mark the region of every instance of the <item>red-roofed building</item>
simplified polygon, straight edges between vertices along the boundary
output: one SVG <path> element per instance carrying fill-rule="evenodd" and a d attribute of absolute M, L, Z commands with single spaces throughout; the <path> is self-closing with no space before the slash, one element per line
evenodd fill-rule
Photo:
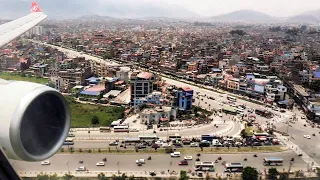
<path fill-rule="evenodd" d="M 134 99 L 146 97 L 148 94 L 152 93 L 153 89 L 153 83 L 155 80 L 154 74 L 146 72 L 137 73 L 135 72 L 131 74 L 130 83 L 131 101 L 133 104 L 134 106 Z"/>
<path fill-rule="evenodd" d="M 154 76 L 153 75 L 153 74 L 148 72 L 142 72 L 136 76 L 143 79 L 149 79 Z"/>

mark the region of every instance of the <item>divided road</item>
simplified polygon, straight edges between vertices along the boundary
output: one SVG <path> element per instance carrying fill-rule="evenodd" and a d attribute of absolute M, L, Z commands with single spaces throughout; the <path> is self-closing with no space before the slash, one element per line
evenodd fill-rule
<path fill-rule="evenodd" d="M 146 164 L 140 167 L 135 164 L 135 160 L 143 158 L 147 159 L 148 155 L 144 154 L 127 155 L 123 154 L 108 155 L 100 154 L 58 154 L 50 158 L 51 165 L 45 166 L 41 165 L 40 162 L 33 162 L 11 161 L 13 163 L 13 167 L 18 171 L 35 171 L 33 170 L 42 171 L 55 171 L 57 172 L 70 170 L 74 172 L 76 168 L 80 166 L 85 166 L 90 171 L 117 171 L 118 167 L 122 171 L 153 171 L 159 172 L 162 170 L 167 172 L 168 169 L 178 171 L 192 169 L 193 171 L 196 156 L 193 154 L 182 154 L 180 158 L 171 158 L 169 154 L 162 154 L 152 155 L 152 161 L 146 160 Z M 284 165 L 276 167 L 281 171 L 288 170 L 290 160 L 293 156 L 295 160 L 291 168 L 292 171 L 306 169 L 307 165 L 301 158 L 291 151 L 284 151 L 286 152 L 270 153 L 261 153 L 255 158 L 252 153 L 244 154 L 202 154 L 200 158 L 201 161 L 215 161 L 220 155 L 223 159 L 216 164 L 216 172 L 223 173 L 224 169 L 221 164 L 223 160 L 229 163 L 242 163 L 246 166 L 251 166 L 255 167 L 262 172 L 269 167 L 263 165 L 262 162 L 264 157 L 280 157 L 284 159 Z M 188 166 L 179 166 L 178 163 L 183 157 L 188 155 L 192 155 L 194 160 L 190 161 Z M 96 163 L 106 157 L 107 159 L 106 166 L 97 168 Z M 78 163 L 81 159 L 85 162 L 82 164 Z M 246 157 L 248 161 L 242 161 Z"/>

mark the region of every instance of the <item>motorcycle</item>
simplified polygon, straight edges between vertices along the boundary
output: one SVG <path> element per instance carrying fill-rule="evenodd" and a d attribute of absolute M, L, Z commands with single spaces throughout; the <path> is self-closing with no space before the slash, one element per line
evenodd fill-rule
<path fill-rule="evenodd" d="M 294 161 L 294 158 L 291 158 L 291 161 Z"/>
<path fill-rule="evenodd" d="M 253 157 L 258 157 L 257 154 L 254 154 Z"/>
<path fill-rule="evenodd" d="M 244 158 L 244 161 L 247 161 L 247 158 Z"/>
<path fill-rule="evenodd" d="M 218 160 L 215 160 L 214 163 L 218 163 Z"/>
<path fill-rule="evenodd" d="M 199 152 L 197 155 L 198 157 L 202 155 L 200 154 Z"/>
<path fill-rule="evenodd" d="M 80 160 L 79 163 L 83 163 L 83 160 Z"/>
<path fill-rule="evenodd" d="M 149 155 L 148 160 L 151 160 L 151 156 L 150 157 Z"/>
<path fill-rule="evenodd" d="M 218 160 L 222 160 L 222 158 L 220 157 L 218 157 Z"/>
<path fill-rule="evenodd" d="M 106 162 L 108 160 L 105 158 L 103 158 L 103 161 Z"/>

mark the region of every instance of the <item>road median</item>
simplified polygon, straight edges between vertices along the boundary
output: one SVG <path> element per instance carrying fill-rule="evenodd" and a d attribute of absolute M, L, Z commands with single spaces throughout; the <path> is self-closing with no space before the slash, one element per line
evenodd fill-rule
<path fill-rule="evenodd" d="M 181 148 L 173 149 L 173 151 L 178 151 L 182 153 L 183 154 L 195 154 L 199 153 L 204 154 L 227 154 L 248 153 L 261 153 L 282 152 L 288 149 L 282 146 L 255 146 L 253 147 L 229 147 L 231 148 L 223 147 L 211 147 L 203 148 L 203 151 L 199 148 Z M 89 149 L 61 148 L 58 154 L 95 154 L 99 153 L 104 154 L 165 154 L 167 151 L 163 148 L 157 149 L 158 150 L 152 149 L 141 149 L 137 150 L 133 149 L 113 148 L 107 149 Z"/>

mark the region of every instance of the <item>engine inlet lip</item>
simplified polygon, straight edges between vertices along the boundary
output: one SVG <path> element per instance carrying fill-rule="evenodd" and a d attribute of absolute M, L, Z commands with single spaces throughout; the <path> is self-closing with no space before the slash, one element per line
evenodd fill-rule
<path fill-rule="evenodd" d="M 63 96 L 56 90 L 46 86 L 41 86 L 32 90 L 25 95 L 21 100 L 14 112 L 14 116 L 12 117 L 10 125 L 9 136 L 10 142 L 13 148 L 14 153 L 18 156 L 19 159 L 26 161 L 41 161 L 47 159 L 56 153 L 61 147 L 69 131 L 71 119 L 70 121 L 70 111 L 69 106 L 67 102 Z M 22 143 L 20 138 L 21 128 L 21 122 L 24 116 L 24 114 L 33 100 L 40 96 L 46 94 L 53 95 L 57 97 L 61 100 L 65 113 L 64 128 L 61 135 L 53 147 L 53 148 L 44 153 L 40 155 L 33 155 L 27 152 Z"/>

